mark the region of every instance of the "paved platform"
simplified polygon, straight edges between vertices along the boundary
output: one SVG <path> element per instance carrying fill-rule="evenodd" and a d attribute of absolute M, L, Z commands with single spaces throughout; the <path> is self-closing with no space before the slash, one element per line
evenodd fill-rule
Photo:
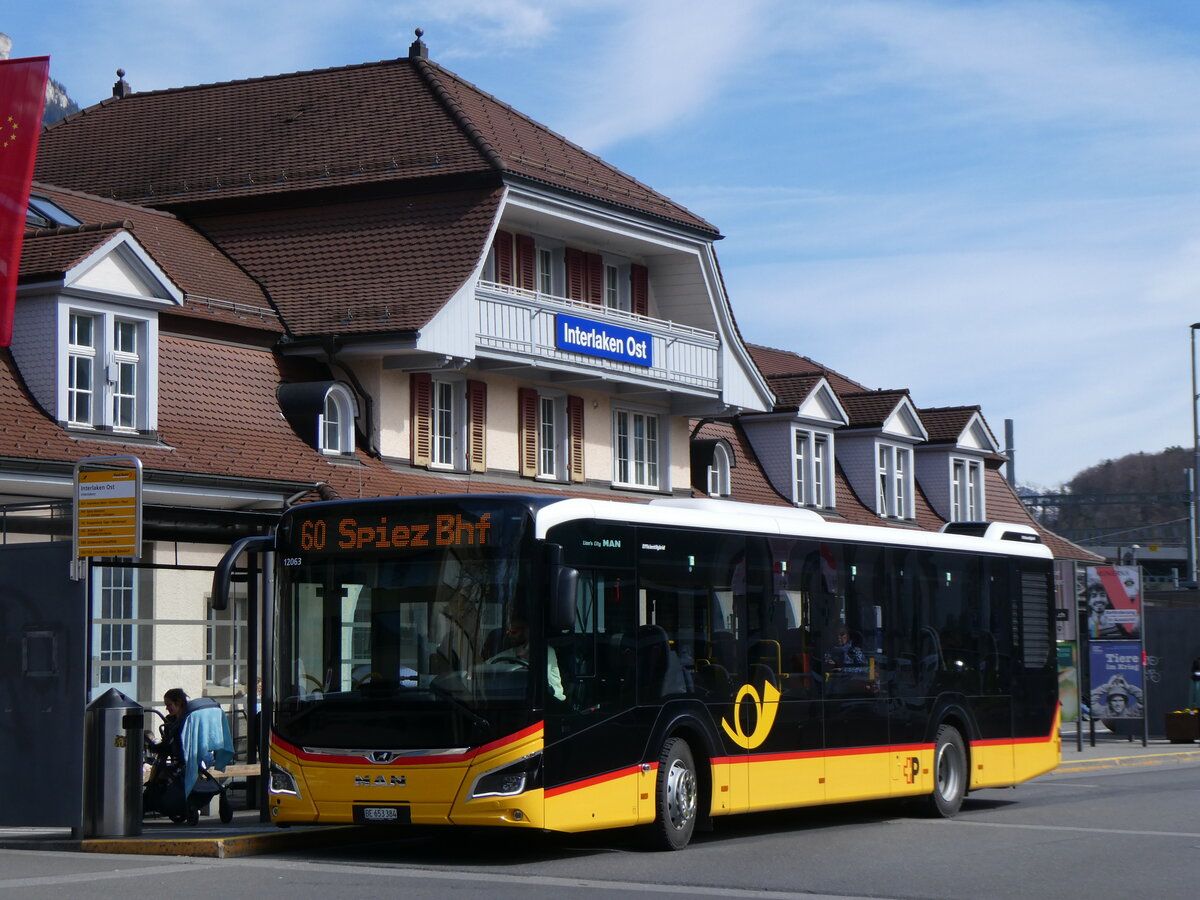
<path fill-rule="evenodd" d="M 140 835 L 83 839 L 73 836 L 69 828 L 0 828 L 0 849 L 38 849 L 104 853 L 227 858 L 303 849 L 307 847 L 328 846 L 361 838 L 362 829 L 356 826 L 296 826 L 281 828 L 261 821 L 258 810 L 236 810 L 231 823 L 223 824 L 216 815 L 202 817 L 196 826 L 173 823 L 167 818 L 146 818 Z"/>
<path fill-rule="evenodd" d="M 223 825 L 216 815 L 202 816 L 196 827 L 173 823 L 165 818 L 145 819 L 141 835 L 84 839 L 72 836 L 70 829 L 38 828 L 0 828 L 0 849 L 51 850 L 104 853 L 223 858 L 300 850 L 361 841 L 376 829 L 353 826 L 295 826 L 284 829 L 261 821 L 258 810 L 236 810 L 232 822 Z M 1085 729 L 1082 749 L 1078 749 L 1074 732 L 1063 734 L 1062 762 L 1055 772 L 1062 774 L 1200 762 L 1200 744 L 1175 744 L 1159 739 L 1146 743 L 1105 732 L 1097 733 L 1094 747 Z"/>

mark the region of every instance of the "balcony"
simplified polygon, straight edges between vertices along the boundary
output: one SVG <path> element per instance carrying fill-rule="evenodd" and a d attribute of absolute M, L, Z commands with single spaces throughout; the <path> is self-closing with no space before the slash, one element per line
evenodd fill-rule
<path fill-rule="evenodd" d="M 476 290 L 479 319 L 476 340 L 479 356 L 587 375 L 608 381 L 619 381 L 714 397 L 720 393 L 719 342 L 715 332 L 487 281 L 479 281 Z M 649 366 L 562 348 L 556 340 L 556 323 L 561 314 L 601 326 L 610 326 L 649 336 Z"/>

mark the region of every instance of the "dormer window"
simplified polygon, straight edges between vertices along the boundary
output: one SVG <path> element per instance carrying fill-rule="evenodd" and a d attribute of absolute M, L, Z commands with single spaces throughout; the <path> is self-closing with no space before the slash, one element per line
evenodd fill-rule
<path fill-rule="evenodd" d="M 793 500 L 798 506 L 829 507 L 833 506 L 831 488 L 832 482 L 832 454 L 831 449 L 832 437 L 829 433 L 799 429 L 794 431 L 794 481 L 795 491 Z"/>
<path fill-rule="evenodd" d="M 64 339 L 60 342 L 61 378 L 59 390 L 59 418 L 71 427 L 126 432 L 152 431 L 153 406 L 147 352 L 153 345 L 156 330 L 154 320 L 137 318 L 99 307 L 65 307 L 61 308 Z"/>
<path fill-rule="evenodd" d="M 318 422 L 319 448 L 324 454 L 335 455 L 351 454 L 354 450 L 354 423 L 356 415 L 354 397 L 348 388 L 340 383 L 334 383 L 329 388 L 325 396 Z"/>
<path fill-rule="evenodd" d="M 715 498 L 731 496 L 731 463 L 729 453 L 724 445 L 718 442 L 713 448 L 712 460 L 707 470 L 708 495 Z"/>
<path fill-rule="evenodd" d="M 952 458 L 951 463 L 951 521 L 977 521 L 983 518 L 983 496 L 982 492 L 983 476 L 981 461 L 959 458 Z"/>
<path fill-rule="evenodd" d="M 877 512 L 880 516 L 890 518 L 909 519 L 913 518 L 911 449 L 903 446 L 879 443 L 877 447 L 877 493 L 876 502 Z"/>

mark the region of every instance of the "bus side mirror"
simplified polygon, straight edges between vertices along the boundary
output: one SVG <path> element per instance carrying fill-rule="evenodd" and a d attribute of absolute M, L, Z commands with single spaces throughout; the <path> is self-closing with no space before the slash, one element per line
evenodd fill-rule
<path fill-rule="evenodd" d="M 575 624 L 576 598 L 579 573 L 575 568 L 557 565 L 550 569 L 550 603 L 547 612 L 547 622 L 550 632 L 554 633 L 573 630 Z"/>
<path fill-rule="evenodd" d="M 221 611 L 228 609 L 232 572 L 239 557 L 245 552 L 258 553 L 266 553 L 274 550 L 275 541 L 273 535 L 245 537 L 235 542 L 225 554 L 214 572 L 210 606 L 212 610 Z"/>

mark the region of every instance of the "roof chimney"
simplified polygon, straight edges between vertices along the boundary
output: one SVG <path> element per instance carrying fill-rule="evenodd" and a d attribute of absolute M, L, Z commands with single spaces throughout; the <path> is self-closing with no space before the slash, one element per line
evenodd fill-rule
<path fill-rule="evenodd" d="M 415 29 L 416 40 L 410 45 L 409 52 L 409 57 L 413 58 L 428 59 L 428 48 L 421 39 L 424 33 L 422 28 Z"/>
<path fill-rule="evenodd" d="M 125 69 L 117 69 L 118 80 L 113 86 L 112 91 L 114 98 L 120 99 L 126 97 L 132 92 L 128 83 L 124 79 Z"/>

